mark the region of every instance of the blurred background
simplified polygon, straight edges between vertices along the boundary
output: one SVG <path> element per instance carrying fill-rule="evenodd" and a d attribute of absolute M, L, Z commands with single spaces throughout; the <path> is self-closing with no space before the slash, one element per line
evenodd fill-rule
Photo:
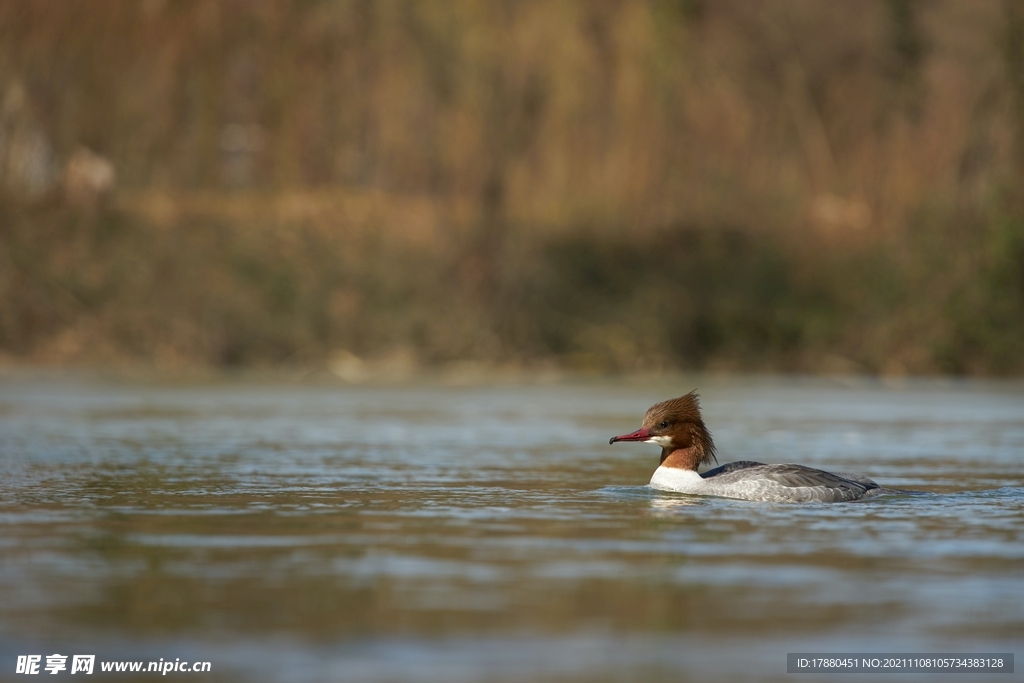
<path fill-rule="evenodd" d="M 291 366 L 331 369 L 343 379 L 436 367 L 557 368 L 589 372 L 684 370 L 907 374 L 1020 374 L 1024 365 L 1024 5 L 1014 1 L 878 0 L 874 2 L 646 0 L 376 2 L 297 0 L 0 0 L 0 359 L 7 364 L 148 366 L 162 369 Z"/>

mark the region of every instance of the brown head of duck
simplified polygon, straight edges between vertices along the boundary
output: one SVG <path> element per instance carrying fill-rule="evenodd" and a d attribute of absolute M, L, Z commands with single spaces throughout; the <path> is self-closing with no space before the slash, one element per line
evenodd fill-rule
<path fill-rule="evenodd" d="M 695 471 L 702 465 L 717 463 L 713 439 L 702 419 L 698 394 L 694 391 L 683 396 L 658 403 L 650 407 L 644 416 L 641 428 L 634 432 L 610 438 L 609 444 L 621 441 L 634 441 L 657 444 L 662 447 L 660 466 L 687 469 Z"/>

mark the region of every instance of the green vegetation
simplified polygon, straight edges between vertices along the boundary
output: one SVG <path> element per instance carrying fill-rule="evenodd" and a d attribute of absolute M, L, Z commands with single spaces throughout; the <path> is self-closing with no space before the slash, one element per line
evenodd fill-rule
<path fill-rule="evenodd" d="M 431 365 L 460 361 L 612 371 L 684 368 L 841 372 L 1019 374 L 1024 368 L 1024 15 L 1016 2 L 673 2 L 666 0 L 609 2 L 256 2 L 0 0 L 0 350 L 8 360 L 42 363 L 154 363 L 165 366 L 316 365 L 337 357 L 390 358 Z M 83 145 L 114 165 L 116 186 L 74 184 L 70 161 Z"/>

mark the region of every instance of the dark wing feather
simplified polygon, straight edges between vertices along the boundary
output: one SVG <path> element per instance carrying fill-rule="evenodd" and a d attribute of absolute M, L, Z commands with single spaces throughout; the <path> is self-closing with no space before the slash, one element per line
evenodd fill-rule
<path fill-rule="evenodd" d="M 823 487 L 835 489 L 846 489 L 854 486 L 862 492 L 879 487 L 876 483 L 866 478 L 859 477 L 855 480 L 822 470 L 794 464 L 767 465 L 766 473 L 769 478 L 787 487 Z"/>
<path fill-rule="evenodd" d="M 764 463 L 752 461 L 738 461 L 728 463 L 707 471 L 700 475 L 705 478 L 715 477 L 727 473 L 757 466 L 764 466 Z"/>

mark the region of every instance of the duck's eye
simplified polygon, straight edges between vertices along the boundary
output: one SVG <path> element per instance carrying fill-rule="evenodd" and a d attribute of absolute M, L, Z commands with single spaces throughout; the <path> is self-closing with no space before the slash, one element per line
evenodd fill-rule
<path fill-rule="evenodd" d="M 664 420 L 659 424 L 659 428 L 665 429 L 669 426 L 669 422 L 667 420 Z"/>

